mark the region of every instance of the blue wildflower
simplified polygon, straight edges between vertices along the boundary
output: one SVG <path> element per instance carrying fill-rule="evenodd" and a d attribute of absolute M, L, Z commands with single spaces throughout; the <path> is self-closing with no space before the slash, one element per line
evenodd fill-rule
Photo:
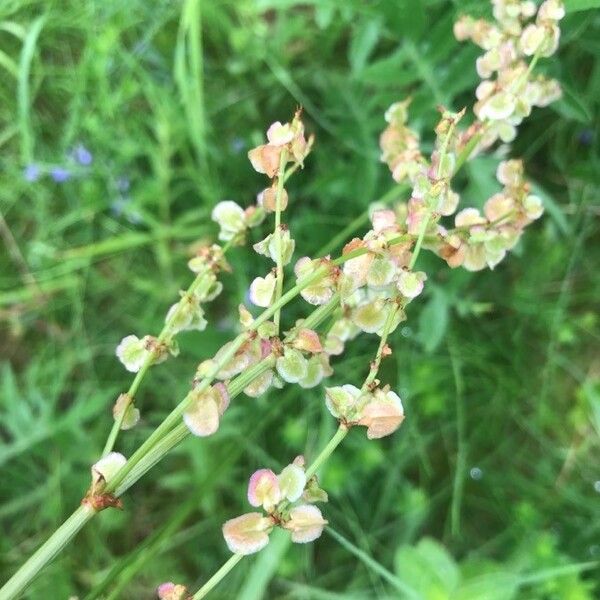
<path fill-rule="evenodd" d="M 71 174 L 69 170 L 65 168 L 61 167 L 55 167 L 51 169 L 50 174 L 53 180 L 58 183 L 63 183 L 71 178 Z"/>
<path fill-rule="evenodd" d="M 81 165 L 85 166 L 89 166 L 93 161 L 93 155 L 84 145 L 80 144 L 73 149 L 73 155 L 76 161 Z"/>
<path fill-rule="evenodd" d="M 39 166 L 35 163 L 31 163 L 26 166 L 23 172 L 23 176 L 26 181 L 30 182 L 34 182 L 38 180 L 41 174 Z"/>

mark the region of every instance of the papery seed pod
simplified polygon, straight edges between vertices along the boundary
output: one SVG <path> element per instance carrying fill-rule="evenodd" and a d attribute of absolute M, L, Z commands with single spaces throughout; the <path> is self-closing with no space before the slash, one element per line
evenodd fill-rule
<path fill-rule="evenodd" d="M 306 484 L 306 476 L 303 468 L 295 464 L 287 465 L 278 476 L 279 485 L 282 497 L 291 502 L 294 502 L 299 499 L 303 492 Z"/>
<path fill-rule="evenodd" d="M 322 352 L 323 350 L 320 338 L 317 332 L 310 329 L 302 328 L 298 330 L 295 338 L 292 343 L 293 347 L 301 351 L 313 354 Z"/>
<path fill-rule="evenodd" d="M 291 509 L 290 514 L 290 519 L 283 526 L 291 532 L 291 538 L 294 543 L 309 543 L 320 537 L 324 527 L 328 522 L 323 518 L 321 511 L 316 506 L 310 505 L 300 505 Z"/>
<path fill-rule="evenodd" d="M 293 140 L 294 136 L 294 131 L 289 123 L 282 124 L 280 121 L 276 121 L 267 129 L 267 138 L 270 145 L 277 146 L 284 146 Z"/>
<path fill-rule="evenodd" d="M 502 193 L 500 193 L 493 196 L 487 200 L 484 206 L 484 213 L 487 219 L 491 222 L 495 222 L 499 220 L 510 216 L 515 209 L 514 199 Z"/>
<path fill-rule="evenodd" d="M 352 311 L 352 319 L 353 323 L 366 333 L 377 333 L 383 327 L 386 320 L 387 312 L 384 310 L 386 302 L 381 299 L 377 299 L 363 304 Z"/>
<path fill-rule="evenodd" d="M 412 299 L 421 294 L 427 277 L 424 272 L 400 271 L 397 282 L 397 290 L 406 298 Z"/>
<path fill-rule="evenodd" d="M 536 195 L 531 194 L 527 196 L 523 202 L 523 205 L 527 218 L 534 220 L 542 216 L 544 209 L 542 201 L 540 197 Z"/>
<path fill-rule="evenodd" d="M 277 173 L 279 168 L 280 156 L 283 147 L 268 144 L 266 145 L 261 145 L 253 149 L 248 152 L 248 157 L 254 169 L 258 172 L 266 175 L 272 179 Z"/>
<path fill-rule="evenodd" d="M 223 241 L 228 241 L 232 239 L 237 235 L 244 232 L 246 228 L 246 223 L 244 210 L 237 204 L 232 201 L 226 200 L 218 203 L 213 209 L 211 216 L 212 220 L 218 223 L 220 227 L 219 239 Z"/>
<path fill-rule="evenodd" d="M 326 405 L 330 413 L 337 419 L 352 420 L 353 416 L 353 410 L 355 409 L 358 399 L 361 395 L 361 391 L 350 383 L 344 385 L 325 389 L 325 399 Z"/>
<path fill-rule="evenodd" d="M 244 389 L 244 393 L 249 397 L 256 398 L 264 394 L 271 386 L 273 382 L 273 373 L 270 369 L 257 377 Z"/>
<path fill-rule="evenodd" d="M 251 284 L 249 294 L 250 301 L 257 306 L 267 308 L 272 304 L 274 297 L 276 282 L 276 276 L 272 273 L 268 273 L 264 278 L 260 277 L 255 278 Z"/>
<path fill-rule="evenodd" d="M 140 412 L 133 404 L 133 399 L 127 394 L 124 393 L 119 395 L 113 407 L 113 416 L 115 421 L 119 420 L 124 413 L 120 429 L 123 430 L 131 430 L 139 422 L 140 416 Z"/>
<path fill-rule="evenodd" d="M 229 403 L 229 397 L 227 390 L 223 384 L 219 384 L 200 392 L 193 390 L 188 394 L 188 407 L 183 415 L 183 421 L 193 435 L 200 437 L 205 437 L 213 434 L 218 430 L 220 418 L 226 409 Z"/>
<path fill-rule="evenodd" d="M 269 469 L 260 469 L 253 473 L 249 481 L 247 496 L 250 504 L 256 507 L 261 506 L 267 511 L 271 511 L 282 500 L 282 494 L 278 479 L 274 472 Z"/>
<path fill-rule="evenodd" d="M 283 356 L 278 357 L 276 364 L 277 371 L 283 380 L 289 383 L 297 383 L 307 375 L 307 360 L 299 351 L 289 347 L 285 347 Z"/>
<path fill-rule="evenodd" d="M 392 391 L 388 390 L 376 390 L 371 399 L 362 409 L 360 419 L 358 424 L 367 427 L 367 437 L 370 439 L 376 439 L 387 436 L 396 431 L 404 419 L 404 410 L 399 396 Z"/>
<path fill-rule="evenodd" d="M 374 259 L 369 266 L 366 277 L 366 281 L 369 286 L 377 289 L 389 285 L 394 279 L 396 272 L 396 266 L 394 262 L 383 256 Z"/>
<path fill-rule="evenodd" d="M 148 351 L 145 344 L 145 338 L 141 340 L 136 335 L 129 335 L 122 339 L 116 350 L 116 354 L 120 361 L 129 372 L 138 372 L 144 363 L 148 356 Z"/>
<path fill-rule="evenodd" d="M 269 539 L 269 534 L 273 526 L 273 522 L 269 517 L 265 517 L 260 513 L 254 512 L 245 514 L 227 521 L 223 526 L 222 530 L 227 545 L 231 552 L 244 555 L 248 555 L 258 552 L 268 545 Z"/>
<path fill-rule="evenodd" d="M 268 213 L 276 212 L 277 206 L 277 193 L 278 185 L 276 180 L 273 185 L 261 191 L 257 196 L 257 203 Z M 280 198 L 280 210 L 285 211 L 288 205 L 289 200 L 287 191 L 283 187 Z"/>

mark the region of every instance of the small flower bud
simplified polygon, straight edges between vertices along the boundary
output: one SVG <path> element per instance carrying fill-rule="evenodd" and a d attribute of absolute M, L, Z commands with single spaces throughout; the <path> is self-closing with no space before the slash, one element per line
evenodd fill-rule
<path fill-rule="evenodd" d="M 257 195 L 257 203 L 268 213 L 275 212 L 277 207 L 276 203 L 277 193 L 277 184 L 276 182 L 270 187 L 265 189 Z M 288 194 L 284 187 L 280 199 L 280 210 L 285 211 L 288 205 Z"/>
<path fill-rule="evenodd" d="M 231 552 L 244 555 L 248 555 L 258 552 L 268 545 L 269 539 L 269 534 L 273 526 L 272 520 L 257 512 L 247 513 L 238 517 L 227 521 L 222 528 L 224 537 L 227 545 Z"/>
<path fill-rule="evenodd" d="M 185 600 L 188 594 L 187 589 L 185 586 L 171 582 L 167 582 L 160 585 L 157 589 L 157 593 L 159 600 Z"/>

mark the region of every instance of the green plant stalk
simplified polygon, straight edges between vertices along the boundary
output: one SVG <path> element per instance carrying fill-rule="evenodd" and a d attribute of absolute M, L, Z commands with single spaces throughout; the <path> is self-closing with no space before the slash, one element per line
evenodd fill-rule
<path fill-rule="evenodd" d="M 103 450 L 102 455 L 105 456 L 113 450 L 115 444 L 123 423 L 127 410 L 134 400 L 135 396 L 146 374 L 154 362 L 155 356 L 155 352 L 149 352 L 126 393 L 128 399 L 119 416 L 115 419 Z M 166 322 L 157 339 L 159 343 L 163 342 L 169 338 L 172 334 L 172 326 L 179 314 L 182 306 L 181 301 L 171 318 Z M 199 288 L 204 281 L 208 273 L 208 270 L 198 274 L 186 292 L 186 295 L 191 295 Z"/>
<path fill-rule="evenodd" d="M 287 149 L 282 149 L 280 156 L 278 182 L 276 191 L 275 210 L 275 223 L 274 230 L 276 249 L 276 280 L 275 301 L 280 300 L 283 290 L 284 275 L 283 264 L 281 230 L 281 202 L 284 189 L 285 175 L 285 166 L 287 162 Z M 274 322 L 278 334 L 280 327 L 280 319 L 281 309 L 278 309 L 274 316 Z"/>
<path fill-rule="evenodd" d="M 73 513 L 56 531 L 29 559 L 0 590 L 0 600 L 14 600 L 44 567 L 49 562 L 54 559 L 88 521 L 96 514 L 92 507 L 80 506 Z"/>
<path fill-rule="evenodd" d="M 245 555 L 240 554 L 233 554 L 221 567 L 193 596 L 193 600 L 199 600 L 207 596 L 209 592 L 216 587 L 237 564 Z"/>
<path fill-rule="evenodd" d="M 24 590 L 42 569 L 65 547 L 79 530 L 98 513 L 86 506 L 80 506 L 22 566 L 0 590 L 0 600 L 11 600 Z M 115 478 L 109 482 L 115 496 L 120 496 L 132 486 L 173 448 L 189 435 L 189 431 L 183 423 L 179 423 L 176 427 L 164 433 L 158 441 L 148 447 L 144 455 L 140 456 L 134 465 L 115 482 Z M 273 357 L 267 357 L 237 377 L 230 385 L 229 391 L 232 398 L 236 396 L 257 377 L 273 366 L 274 362 Z M 339 300 L 337 293 L 328 304 L 318 307 L 302 323 L 303 327 L 314 328 L 334 311 Z M 310 285 L 315 275 L 304 278 L 306 285 Z M 291 290 L 281 298 L 287 298 L 287 303 L 295 296 L 290 294 Z M 259 324 L 267 320 L 273 314 L 269 308 L 269 313 Z M 326 271 L 321 269 L 321 275 Z M 132 461 L 132 457 L 126 466 Z M 107 493 L 111 492 L 107 487 Z"/>
<path fill-rule="evenodd" d="M 121 413 L 114 422 L 104 447 L 102 454 L 103 457 L 113 450 L 128 408 L 133 401 L 138 390 L 145 376 L 155 359 L 154 352 L 149 352 L 146 358 L 131 384 L 126 394 L 128 400 Z M 158 336 L 158 340 L 159 344 L 169 340 L 173 334 L 173 325 L 179 315 L 182 308 L 181 299 L 176 309 L 170 319 L 166 322 Z M 211 270 L 207 269 L 199 272 L 184 294 L 191 297 L 201 287 L 210 271 Z M 224 257 L 233 245 L 233 240 L 229 240 L 222 249 Z"/>
<path fill-rule="evenodd" d="M 155 445 L 135 466 L 114 492 L 116 496 L 120 496 L 135 483 L 153 466 L 157 463 L 173 448 L 190 434 L 184 423 L 180 422 Z M 229 385 L 229 394 L 231 399 L 235 398 L 255 379 L 273 367 L 276 361 L 272 355 L 263 359 L 240 374 Z M 300 323 L 299 327 L 313 329 L 323 322 L 337 307 L 340 295 L 336 294 L 328 303 L 317 308 L 305 319 Z M 285 339 L 286 343 L 292 340 L 296 333 L 294 329 Z"/>
<path fill-rule="evenodd" d="M 73 537 L 95 513 L 80 521 L 75 528 L 75 517 L 81 509 L 77 509 L 28 560 L 21 567 L 0 590 L 0 600 L 11 600 L 27 586 L 39 572 L 43 568 L 64 548 Z M 173 411 L 153 433 L 109 483 L 115 490 L 131 471 L 135 465 L 129 465 L 137 455 L 136 462 L 140 462 L 143 455 L 140 451 L 144 448 L 146 453 L 159 439 L 165 436 L 183 413 L 187 405 L 187 397 Z M 327 273 L 327 268 L 323 266 L 309 275 L 301 279 L 276 302 L 262 313 L 253 323 L 254 329 L 266 321 L 280 308 L 296 297 L 306 287 Z M 353 258 L 360 256 L 368 252 L 367 248 L 358 248 L 332 261 L 334 265 L 338 266 Z M 232 357 L 245 340 L 245 334 L 241 334 L 231 342 L 234 349 L 228 353 L 228 358 Z M 415 236 L 407 235 L 398 236 L 389 241 L 390 245 L 410 240 Z M 465 154 L 464 163 L 476 145 L 474 143 L 468 155 L 466 149 L 462 149 Z M 114 483 L 116 476 L 120 478 Z M 207 381 L 208 376 L 200 385 Z M 210 384 L 211 378 L 204 389 Z M 212 377 L 218 372 L 217 368 Z M 132 479 L 131 475 L 128 480 Z"/>

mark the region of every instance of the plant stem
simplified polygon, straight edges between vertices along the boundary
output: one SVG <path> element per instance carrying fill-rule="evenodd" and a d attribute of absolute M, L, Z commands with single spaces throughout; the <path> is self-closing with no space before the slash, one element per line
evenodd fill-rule
<path fill-rule="evenodd" d="M 245 555 L 239 554 L 233 554 L 221 567 L 193 596 L 193 600 L 199 600 L 205 597 L 213 588 L 217 586 L 220 582 L 237 564 Z"/>
<path fill-rule="evenodd" d="M 306 470 L 306 478 L 308 479 L 313 476 L 316 472 L 326 461 L 343 440 L 346 436 L 349 430 L 348 425 L 340 424 L 336 432 L 312 463 Z"/>
<path fill-rule="evenodd" d="M 11 578 L 0 590 L 0 600 L 14 600 L 27 585 L 33 580 L 46 564 L 59 554 L 76 534 L 96 513 L 88 506 L 80 506 L 29 559 Z"/>
<path fill-rule="evenodd" d="M 281 230 L 281 215 L 282 209 L 281 204 L 282 196 L 284 191 L 285 171 L 285 166 L 287 162 L 287 150 L 283 149 L 280 156 L 278 180 L 275 203 L 275 222 L 274 231 L 276 250 L 276 279 L 275 302 L 280 299 L 282 294 L 284 277 L 283 264 Z M 274 321 L 277 333 L 279 332 L 281 307 L 275 312 Z"/>
<path fill-rule="evenodd" d="M 121 494 L 132 485 L 154 464 L 188 434 L 179 427 L 171 431 L 187 407 L 187 396 L 168 416 L 109 483 L 107 492 L 114 490 Z M 24 590 L 41 570 L 64 548 L 74 536 L 96 513 L 87 507 L 79 507 L 23 565 L 0 590 L 0 600 L 11 600 Z M 300 280 L 259 316 L 252 324 L 251 330 L 255 330 L 261 324 L 267 321 L 278 310 L 297 296 L 305 288 L 327 273 L 328 268 L 324 265 Z M 210 374 L 199 385 L 206 389 L 221 368 L 235 353 L 247 339 L 247 331 L 232 341 L 230 350 Z M 353 258 L 360 256 L 368 252 L 368 248 L 359 248 L 331 261 L 334 265 L 338 266 Z M 136 466 L 157 442 L 165 438 L 162 447 L 156 449 L 151 461 Z M 387 242 L 391 245 L 411 240 L 415 237 L 406 233 Z M 457 162 L 457 170 L 468 157 L 477 143 L 466 152 L 467 147 L 463 150 L 464 158 L 460 163 L 462 153 Z M 313 472 L 322 465 L 315 462 L 309 469 Z M 422 242 L 422 238 L 413 255 L 414 261 Z M 340 441 L 330 450 L 329 455 L 345 436 L 340 433 Z"/>
<path fill-rule="evenodd" d="M 120 414 L 115 420 L 109 434 L 103 450 L 102 455 L 105 456 L 113 450 L 128 408 L 134 401 L 135 396 L 146 374 L 156 358 L 154 352 L 149 352 L 126 393 L 128 400 L 124 406 Z M 184 299 L 182 298 L 179 302 L 175 311 L 165 323 L 157 338 L 159 343 L 169 341 L 173 333 L 173 325 L 178 317 L 182 308 Z M 208 268 L 198 274 L 185 292 L 185 296 L 189 297 L 195 293 L 201 287 L 210 271 Z M 233 240 L 229 240 L 221 249 L 224 256 L 233 245 Z"/>

